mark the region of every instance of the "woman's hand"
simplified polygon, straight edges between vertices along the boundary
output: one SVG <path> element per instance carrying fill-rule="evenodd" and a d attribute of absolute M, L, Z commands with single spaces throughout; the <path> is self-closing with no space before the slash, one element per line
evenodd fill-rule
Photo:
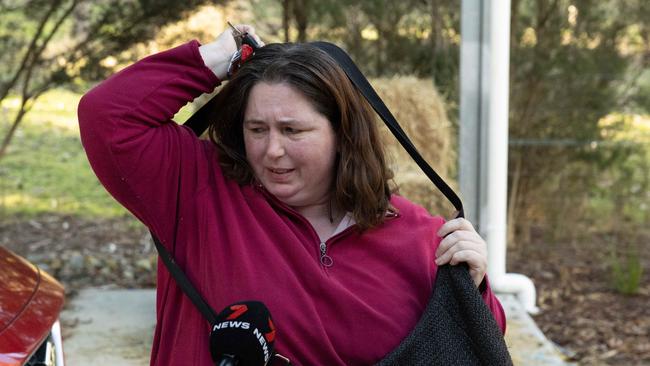
<path fill-rule="evenodd" d="M 455 265 L 462 262 L 466 262 L 469 267 L 470 274 L 477 288 L 481 283 L 487 270 L 487 244 L 476 231 L 471 223 L 467 220 L 463 218 L 456 218 L 445 223 L 436 234 L 443 238 L 435 254 L 437 259 L 435 261 L 438 266 L 448 264 Z"/>
<path fill-rule="evenodd" d="M 203 59 L 206 66 L 211 69 L 216 76 L 221 80 L 226 80 L 228 67 L 232 56 L 237 50 L 237 45 L 233 35 L 234 31 L 229 27 L 212 42 L 199 47 L 199 51 Z M 264 44 L 256 34 L 254 28 L 249 25 L 237 25 L 235 26 L 241 33 L 247 33 L 253 37 L 262 47 Z"/>

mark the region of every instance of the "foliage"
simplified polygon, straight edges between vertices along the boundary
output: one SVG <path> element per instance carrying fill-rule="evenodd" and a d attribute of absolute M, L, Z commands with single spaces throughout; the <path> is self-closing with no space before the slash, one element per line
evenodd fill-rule
<path fill-rule="evenodd" d="M 2 10 L 0 32 L 0 102 L 12 94 L 20 96 L 20 106 L 3 132 L 3 138 L 0 144 L 0 159 L 4 155 L 17 127 L 38 98 L 46 91 L 56 87 L 76 87 L 84 80 L 98 80 L 104 78 L 113 71 L 114 63 L 106 62 L 107 58 L 114 57 L 136 43 L 152 38 L 159 27 L 169 22 L 180 19 L 190 11 L 208 0 L 178 1 L 122 0 L 102 0 L 98 1 L 70 0 L 45 1 L 39 0 L 23 0 L 0 4 Z"/>
<path fill-rule="evenodd" d="M 0 219 L 18 216 L 30 216 L 42 213 L 53 212 L 91 217 L 110 217 L 126 215 L 126 210 L 114 201 L 103 188 L 93 173 L 80 143 L 75 111 L 80 95 L 61 89 L 47 92 L 36 103 L 31 113 L 27 115 L 21 127 L 16 133 L 12 153 L 7 155 L 0 166 Z M 5 100 L 2 106 L 4 110 L 11 111 L 16 108 L 19 101 L 16 97 Z"/>
<path fill-rule="evenodd" d="M 650 118 L 636 115 L 613 114 L 601 121 L 601 127 L 609 143 L 617 146 L 618 156 L 611 152 L 609 158 L 611 165 L 603 170 L 599 175 L 599 180 L 596 185 L 589 190 L 592 198 L 590 202 L 591 208 L 590 222 L 603 228 L 612 231 L 635 224 L 647 224 L 650 220 Z M 604 223 L 597 224 L 604 217 L 613 218 Z"/>
<path fill-rule="evenodd" d="M 256 24 L 267 39 L 274 41 L 303 41 L 326 40 L 337 43 L 346 49 L 357 63 L 362 66 L 364 73 L 369 76 L 415 75 L 421 77 L 436 76 L 436 84 L 455 88 L 455 84 L 450 81 L 457 80 L 460 13 L 460 0 L 410 0 L 400 1 L 378 0 L 364 0 L 360 1 L 338 0 L 309 1 L 303 0 L 280 1 L 274 0 L 250 0 L 253 17 L 249 20 Z M 297 7 L 302 8 L 301 12 L 306 14 L 307 27 L 303 35 L 297 27 L 298 19 L 292 11 Z M 285 18 L 293 27 L 288 27 L 289 35 L 285 35 L 284 25 L 280 26 Z M 291 14 L 285 15 L 286 10 Z"/>
<path fill-rule="evenodd" d="M 458 40 L 452 36 L 459 33 L 453 30 L 458 28 L 460 3 L 455 1 L 386 1 L 365 0 L 351 2 L 329 1 L 330 7 L 324 8 L 327 2 L 321 3 L 322 13 L 327 23 L 319 29 L 318 35 L 331 40 L 337 34 L 341 34 L 341 41 L 358 63 L 364 66 L 364 70 L 367 74 L 388 76 L 393 74 L 425 76 L 436 76 L 437 85 L 446 87 L 452 85 L 447 82 L 448 78 L 454 79 L 458 69 Z M 352 13 L 359 14 L 356 18 L 345 16 Z"/>
<path fill-rule="evenodd" d="M 608 230 L 615 229 L 614 221 L 603 218 L 621 216 L 626 223 L 647 224 L 650 203 L 648 169 L 650 140 L 637 132 L 649 129 L 647 119 L 632 123 L 630 118 L 647 114 L 650 103 L 650 27 L 646 21 L 650 3 L 644 0 L 617 1 L 513 0 L 511 25 L 510 176 L 510 219 L 524 243 L 533 226 L 545 227 L 556 238 L 576 236 L 578 222 Z M 12 7 L 1 1 L 0 45 L 9 51 L 0 54 L 0 85 L 6 85 L 15 69 L 25 57 L 25 50 L 32 39 L 37 39 L 35 51 L 45 38 L 31 38 L 50 9 L 55 9 L 43 28 L 43 35 L 56 28 L 56 14 L 63 15 L 66 6 L 74 8 L 39 56 L 38 75 L 31 76 L 24 109 L 28 111 L 38 89 L 36 81 L 58 80 L 58 85 L 79 89 L 84 84 L 104 78 L 121 65 L 144 53 L 123 51 L 133 49 L 135 44 L 156 34 L 162 50 L 183 38 L 204 36 L 181 30 L 170 35 L 159 30 L 161 25 L 184 17 L 182 10 L 196 9 L 216 22 L 252 23 L 267 42 L 323 39 L 337 43 L 347 49 L 366 75 L 388 77 L 401 74 L 433 79 L 447 106 L 447 115 L 453 127 L 457 121 L 460 30 L 460 0 L 412 0 L 398 1 L 376 0 L 240 0 L 229 3 L 221 18 L 198 6 L 209 1 L 183 3 L 113 0 L 94 2 L 60 0 L 55 2 L 33 1 L 12 2 Z M 23 82 L 21 78 L 12 88 L 20 108 Z M 19 118 L 19 108 L 10 111 Z M 0 118 L 0 129 L 5 128 Z"/>
<path fill-rule="evenodd" d="M 637 249 L 632 249 L 621 252 L 615 250 L 611 250 L 610 259 L 611 277 L 612 285 L 616 291 L 625 295 L 632 295 L 638 293 L 643 275 L 643 268 L 639 254 Z"/>
<path fill-rule="evenodd" d="M 637 110 L 643 112 L 644 108 L 637 103 L 628 91 L 638 89 L 638 79 L 628 77 L 647 67 L 643 55 L 648 53 L 647 47 L 638 52 L 624 52 L 630 48 L 631 28 L 639 12 L 646 6 L 643 2 L 630 2 L 623 6 L 613 1 L 586 1 L 575 4 L 567 0 L 513 1 L 511 59 L 510 135 L 515 144 L 510 151 L 511 177 L 510 181 L 511 217 L 525 240 L 533 223 L 552 228 L 553 239 L 577 234 L 574 218 L 584 218 L 588 213 L 590 200 L 604 177 L 624 173 L 626 161 L 635 155 L 644 154 L 650 147 L 639 144 L 614 143 L 609 136 L 624 128 L 624 124 L 611 124 L 605 128 L 601 121 L 614 112 Z M 608 191 L 608 199 L 612 200 L 614 191 Z"/>
<path fill-rule="evenodd" d="M 0 217 L 31 216 L 51 212 L 80 215 L 87 217 L 113 217 L 127 215 L 126 210 L 111 198 L 95 177 L 89 165 L 80 143 L 75 111 L 80 95 L 63 89 L 56 89 L 45 94 L 38 101 L 17 132 L 11 154 L 7 155 L 0 166 Z M 454 163 L 454 155 L 451 151 L 452 130 L 445 114 L 444 104 L 431 83 L 412 77 L 372 79 L 370 81 L 401 123 L 423 154 L 443 177 L 448 178 Z M 444 198 L 437 200 L 431 199 L 432 185 L 422 175 L 399 146 L 397 140 L 383 127 L 382 138 L 390 155 L 400 192 L 436 213 L 451 209 Z M 191 115 L 194 105 L 205 101 L 197 100 L 177 113 L 174 119 L 181 122 Z M 19 98 L 7 98 L 0 107 L 11 113 L 18 108 Z"/>
<path fill-rule="evenodd" d="M 589 219 L 602 214 L 593 202 L 635 201 L 629 199 L 635 190 L 647 191 L 647 178 L 638 173 L 650 149 L 647 141 L 613 140 L 612 136 L 627 128 L 625 124 L 603 125 L 602 121 L 615 113 L 623 114 L 646 113 L 650 91 L 650 73 L 648 69 L 650 36 L 645 16 L 650 13 L 648 1 L 634 0 L 625 2 L 588 0 L 577 3 L 567 0 L 513 0 L 511 24 L 511 72 L 510 131 L 512 142 L 510 152 L 510 217 L 513 231 L 522 234 L 519 239 L 525 243 L 533 225 L 540 225 L 549 229 L 552 239 L 575 236 L 575 222 L 593 223 Z M 308 29 L 290 34 L 289 40 L 309 40 L 324 39 L 340 43 L 369 75 L 413 74 L 432 78 L 445 97 L 451 122 L 457 121 L 460 26 L 460 1 L 445 0 L 407 1 L 362 0 L 287 1 L 254 0 L 260 10 L 275 6 L 282 11 L 264 20 L 266 24 L 279 24 L 283 12 L 285 21 L 297 23 L 286 4 L 299 2 L 307 16 Z M 278 40 L 289 26 L 265 28 Z M 638 212 L 637 208 L 650 203 L 646 196 L 637 206 L 627 204 L 627 212 Z M 637 214 L 633 219 L 639 224 L 643 218 Z M 615 182 L 618 189 L 611 190 L 611 182 Z"/>

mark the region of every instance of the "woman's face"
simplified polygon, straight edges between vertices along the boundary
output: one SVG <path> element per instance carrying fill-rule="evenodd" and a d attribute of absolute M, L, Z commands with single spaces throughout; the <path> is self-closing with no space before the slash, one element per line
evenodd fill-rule
<path fill-rule="evenodd" d="M 306 97 L 297 90 L 285 83 L 262 83 L 255 84 L 250 93 L 244 118 L 243 131 L 247 159 L 253 170 L 256 177 L 269 192 L 288 205 L 295 207 L 300 207 L 323 203 L 328 201 L 334 177 L 336 154 L 336 135 L 329 120 L 317 111 Z"/>

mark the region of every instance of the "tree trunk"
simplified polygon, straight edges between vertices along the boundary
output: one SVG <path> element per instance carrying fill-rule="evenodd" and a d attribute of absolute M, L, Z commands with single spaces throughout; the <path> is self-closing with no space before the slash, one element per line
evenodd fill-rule
<path fill-rule="evenodd" d="M 38 41 L 42 34 L 42 29 L 47 21 L 54 12 L 56 6 L 60 5 L 60 1 L 55 2 L 52 8 L 44 18 L 39 26 L 39 30 L 32 40 L 27 53 L 20 68 L 17 72 L 13 80 L 0 93 L 0 102 L 4 99 L 11 88 L 13 88 L 21 76 L 23 77 L 22 84 L 22 99 L 21 106 L 10 128 L 5 135 L 0 146 L 0 161 L 5 154 L 18 126 L 23 119 L 26 113 L 31 109 L 27 107 L 28 102 L 32 106 L 36 99 L 52 85 L 46 82 L 39 88 L 30 91 L 30 84 L 34 70 L 38 67 L 43 53 L 49 43 L 62 25 L 78 4 L 79 0 L 75 0 L 70 5 L 48 31 L 44 38 L 40 41 L 40 45 L 37 46 Z"/>
<path fill-rule="evenodd" d="M 34 55 L 37 48 L 44 49 L 45 43 L 40 47 L 37 46 L 38 41 L 41 37 L 47 23 L 50 18 L 55 12 L 60 4 L 60 0 L 52 2 L 48 11 L 41 20 L 38 25 L 37 30 L 32 38 L 25 54 L 18 69 L 16 71 L 10 81 L 2 85 L 0 92 L 0 101 L 4 100 L 10 91 L 15 85 L 30 61 L 33 63 L 38 59 L 38 55 Z"/>
<path fill-rule="evenodd" d="M 518 210 L 519 194 L 518 195 L 522 165 L 522 159 L 520 154 L 515 159 L 514 170 L 509 193 L 507 215 L 507 240 L 508 246 L 513 248 L 520 244 L 516 240 L 516 232 L 517 224 L 516 219 Z"/>
<path fill-rule="evenodd" d="M 16 131 L 18 126 L 23 119 L 26 114 L 29 110 L 26 106 L 27 100 L 23 99 L 20 108 L 9 129 L 5 135 L 0 146 L 0 159 L 1 161 L 7 151 L 9 145 Z"/>
<path fill-rule="evenodd" d="M 518 31 L 519 23 L 519 18 L 518 13 L 520 0 L 511 0 L 511 10 L 510 25 L 511 23 L 510 32 L 510 45 L 515 45 L 519 43 L 516 37 Z"/>
<path fill-rule="evenodd" d="M 306 42 L 307 38 L 306 31 L 307 31 L 309 10 L 309 0 L 294 0 L 293 7 L 293 12 L 296 23 L 298 34 L 297 41 L 302 43 Z"/>
<path fill-rule="evenodd" d="M 358 60 L 362 59 L 364 55 L 364 43 L 363 38 L 361 34 L 361 29 L 366 25 L 361 23 L 360 19 L 354 18 L 348 20 L 346 26 L 346 33 L 345 37 L 347 37 L 346 43 L 348 44 L 348 51 L 350 55 L 353 59 Z M 359 11 L 357 7 L 355 11 Z"/>
<path fill-rule="evenodd" d="M 290 42 L 289 35 L 290 11 L 291 13 L 291 0 L 282 0 L 282 8 L 283 14 L 282 23 L 284 35 L 284 41 L 285 43 Z"/>
<path fill-rule="evenodd" d="M 447 48 L 447 45 L 443 33 L 444 26 L 443 25 L 443 19 L 442 15 L 440 11 L 440 0 L 431 0 L 431 34 L 430 36 L 434 59 L 442 54 L 447 54 L 443 51 Z"/>

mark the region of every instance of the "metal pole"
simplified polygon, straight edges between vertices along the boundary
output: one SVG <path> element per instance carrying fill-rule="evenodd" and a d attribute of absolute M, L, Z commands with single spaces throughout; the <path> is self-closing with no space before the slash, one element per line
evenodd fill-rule
<path fill-rule="evenodd" d="M 461 65 L 460 86 L 461 90 L 459 172 L 461 193 L 469 212 L 469 217 L 488 244 L 488 276 L 495 292 L 515 293 L 526 310 L 532 313 L 539 311 L 535 305 L 536 290 L 531 280 L 520 274 L 506 273 L 507 227 L 507 188 L 508 154 L 510 14 L 510 0 L 463 0 L 461 7 Z"/>
<path fill-rule="evenodd" d="M 463 0 L 461 6 L 461 36 L 462 34 L 460 65 L 460 107 L 459 112 L 460 116 L 459 137 L 459 185 L 467 219 L 478 226 L 480 218 L 479 213 L 480 162 L 479 158 L 481 145 L 480 137 L 481 125 L 481 71 L 482 21 L 481 0 Z"/>
<path fill-rule="evenodd" d="M 485 208 L 486 214 L 481 216 L 481 227 L 489 241 L 490 249 L 488 254 L 489 270 L 490 276 L 495 278 L 503 276 L 506 272 L 507 222 L 507 185 L 508 163 L 509 77 L 510 0 L 489 0 L 489 43 L 488 62 L 490 82 L 486 85 L 489 97 L 487 136 L 486 172 L 488 192 L 486 196 L 487 204 Z"/>

